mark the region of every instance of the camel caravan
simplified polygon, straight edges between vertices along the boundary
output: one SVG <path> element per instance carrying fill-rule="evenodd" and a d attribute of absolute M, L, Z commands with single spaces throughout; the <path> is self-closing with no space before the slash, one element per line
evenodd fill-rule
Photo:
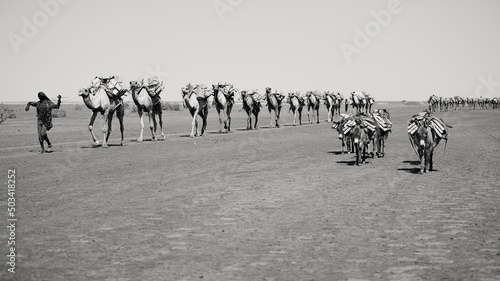
<path fill-rule="evenodd" d="M 127 94 L 131 94 L 132 99 L 137 108 L 140 122 L 140 132 L 137 142 L 142 142 L 144 138 L 144 115 L 147 114 L 149 127 L 152 141 L 158 140 L 156 133 L 159 125 L 160 137 L 164 141 L 165 137 L 162 114 L 162 101 L 160 95 L 164 89 L 163 82 L 157 77 L 151 77 L 136 81 L 130 81 L 128 89 L 123 88 L 122 83 L 117 76 L 102 77 L 96 76 L 89 87 L 82 88 L 78 91 L 85 104 L 92 112 L 88 128 L 91 134 L 92 140 L 95 145 L 101 144 L 93 131 L 93 126 L 97 113 L 101 113 L 104 119 L 102 147 L 108 147 L 107 143 L 112 130 L 112 119 L 115 113 L 120 123 L 121 140 L 120 145 L 124 143 L 123 130 L 124 105 L 123 99 Z M 219 133 L 229 133 L 231 129 L 231 113 L 235 103 L 235 95 L 239 98 L 248 116 L 246 130 L 258 129 L 259 112 L 263 106 L 261 101 L 266 101 L 270 119 L 270 128 L 279 128 L 282 105 L 285 95 L 276 91 L 272 92 L 270 87 L 265 88 L 265 95 L 260 95 L 257 90 L 245 90 L 241 92 L 230 83 L 221 83 L 213 84 L 211 89 L 203 84 L 195 84 L 189 83 L 181 89 L 181 94 L 183 107 L 188 110 L 192 117 L 190 137 L 205 136 L 209 108 L 212 104 L 216 108 L 219 118 Z M 363 111 L 368 114 L 374 101 L 366 92 L 352 92 L 349 99 L 345 99 L 341 93 L 330 91 L 308 91 L 304 96 L 299 92 L 289 92 L 286 101 L 294 117 L 293 125 L 302 125 L 302 109 L 307 106 L 308 123 L 320 123 L 319 116 L 320 103 L 324 103 L 327 109 L 328 115 L 327 122 L 333 122 L 334 117 L 340 117 L 343 102 L 347 112 L 349 104 L 358 112 Z M 198 117 L 202 118 L 199 131 L 198 127 Z"/>
<path fill-rule="evenodd" d="M 441 112 L 448 111 L 452 111 L 468 109 L 470 110 L 493 109 L 498 109 L 500 102 L 500 98 L 496 97 L 491 98 L 487 97 L 464 97 L 456 96 L 449 98 L 435 95 L 431 95 L 428 100 L 429 110 L 431 112 L 435 112 L 438 110 Z"/>
<path fill-rule="evenodd" d="M 299 92 L 289 92 L 285 99 L 285 95 L 266 86 L 264 95 L 259 94 L 258 90 L 239 90 L 229 83 L 218 83 L 209 88 L 203 84 L 188 84 L 180 89 L 184 108 L 188 110 L 192 118 L 190 137 L 204 136 L 206 132 L 209 107 L 215 106 L 219 119 L 219 133 L 231 133 L 231 114 L 237 97 L 247 115 L 246 130 L 258 129 L 259 112 L 263 106 L 262 101 L 266 101 L 270 119 L 270 128 L 280 128 L 279 123 L 283 100 L 289 104 L 289 110 L 293 115 L 293 126 L 302 125 L 302 110 L 307 107 L 308 123 L 319 123 L 319 111 L 321 103 L 325 105 L 327 112 L 327 122 L 332 122 L 332 129 L 336 130 L 342 145 L 341 153 L 356 153 L 355 165 L 359 165 L 366 162 L 367 156 L 385 157 L 385 143 L 392 130 L 392 125 L 389 112 L 385 109 L 372 109 L 375 99 L 366 92 L 353 91 L 345 98 L 341 93 L 332 91 L 307 91 L 304 96 Z M 144 114 L 147 112 L 152 141 L 157 140 L 156 133 L 159 124 L 161 138 L 165 139 L 162 115 L 162 103 L 160 95 L 164 89 L 163 82 L 156 77 L 151 77 L 137 81 L 130 81 L 130 89 L 124 89 L 119 78 L 115 76 L 104 77 L 96 76 L 88 87 L 79 89 L 79 95 L 92 113 L 88 127 L 94 145 L 101 144 L 93 131 L 93 125 L 98 112 L 104 117 L 102 147 L 108 147 L 108 142 L 112 129 L 112 119 L 116 112 L 119 121 L 121 137 L 120 145 L 124 144 L 124 108 L 123 97 L 130 92 L 139 116 L 141 129 L 137 142 L 143 142 Z M 433 170 L 433 151 L 443 138 L 446 142 L 448 138 L 447 129 L 451 127 L 431 114 L 436 111 L 449 111 L 463 109 L 497 109 L 500 102 L 500 98 L 463 98 L 458 96 L 447 98 L 433 95 L 428 98 L 429 110 L 416 114 L 409 121 L 408 134 L 411 145 L 421 161 L 420 174 Z M 198 127 L 198 117 L 202 118 L 199 131 Z M 350 105 L 353 109 L 354 113 L 347 113 Z"/>

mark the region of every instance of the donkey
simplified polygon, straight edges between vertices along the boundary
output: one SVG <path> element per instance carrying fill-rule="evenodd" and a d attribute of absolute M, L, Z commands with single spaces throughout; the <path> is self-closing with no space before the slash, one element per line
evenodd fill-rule
<path fill-rule="evenodd" d="M 385 141 L 387 140 L 388 136 L 391 131 L 392 124 L 390 121 L 390 116 L 389 112 L 385 109 L 380 109 L 382 110 L 375 109 L 374 113 L 371 115 L 375 122 L 376 128 L 374 134 L 374 140 L 373 148 L 377 150 L 376 154 L 379 158 L 385 156 Z M 382 121 L 386 121 L 381 125 L 387 127 L 382 128 L 380 123 L 375 120 L 380 118 L 382 118 L 381 122 Z"/>
<path fill-rule="evenodd" d="M 352 136 L 351 136 L 354 146 L 356 154 L 356 165 L 359 165 L 360 163 L 365 164 L 366 154 L 368 150 L 368 146 L 370 141 L 370 139 L 369 135 L 365 132 L 365 128 L 362 124 L 361 120 L 356 120 L 356 123 L 352 129 Z"/>
<path fill-rule="evenodd" d="M 410 140 L 413 147 L 417 153 L 419 157 L 421 165 L 420 166 L 420 174 L 426 173 L 433 170 L 433 153 L 434 149 L 439 143 L 441 139 L 437 136 L 435 131 L 430 128 L 430 123 L 429 119 L 423 119 L 420 123 L 416 132 L 412 135 L 410 135 Z"/>
<path fill-rule="evenodd" d="M 351 137 L 351 131 L 345 132 L 344 133 L 345 125 L 348 120 L 348 119 L 344 117 L 348 115 L 346 115 L 341 117 L 343 118 L 339 121 L 333 121 L 333 125 L 332 128 L 336 129 L 338 133 L 338 137 L 340 141 L 341 139 L 342 145 L 342 149 L 341 153 L 344 154 L 345 152 L 350 153 L 354 151 L 354 147 L 352 146 Z M 346 148 L 347 145 L 347 150 Z"/>

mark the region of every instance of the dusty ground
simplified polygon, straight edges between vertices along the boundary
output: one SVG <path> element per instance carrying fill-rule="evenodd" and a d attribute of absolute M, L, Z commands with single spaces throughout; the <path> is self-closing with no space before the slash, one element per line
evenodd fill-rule
<path fill-rule="evenodd" d="M 34 112 L 18 111 L 18 117 L 0 125 L 0 167 L 6 182 L 6 170 L 15 168 L 17 172 L 17 274 L 0 273 L 0 280 L 428 280 L 500 280 L 500 199 L 499 172 L 500 110 L 462 111 L 436 114 L 454 127 L 445 154 L 443 142 L 435 151 L 435 171 L 425 175 L 418 175 L 417 158 L 408 141 L 406 127 L 409 118 L 425 106 L 379 105 L 390 109 L 395 128 L 387 141 L 386 158 L 368 160 L 367 164 L 357 167 L 352 154 L 339 155 L 340 143 L 327 122 L 325 108 L 321 108 L 322 124 L 292 127 L 292 115 L 284 110 L 282 128 L 269 130 L 269 115 L 265 111 L 260 120 L 261 130 L 245 132 L 245 117 L 238 104 L 235 108 L 232 133 L 219 135 L 216 111 L 211 108 L 207 137 L 189 139 L 190 119 L 186 111 L 165 113 L 167 140 L 138 143 L 138 118 L 132 114 L 126 117 L 126 142 L 124 147 L 118 146 L 118 126 L 115 120 L 110 149 L 92 148 L 86 127 L 91 111 L 76 111 L 69 105 L 67 118 L 54 119 L 55 127 L 48 133 L 54 144 L 55 153 L 37 155 Z M 3 259 L 6 259 L 8 232 L 0 232 Z M 6 188 L 0 194 L 3 221 L 6 225 Z"/>

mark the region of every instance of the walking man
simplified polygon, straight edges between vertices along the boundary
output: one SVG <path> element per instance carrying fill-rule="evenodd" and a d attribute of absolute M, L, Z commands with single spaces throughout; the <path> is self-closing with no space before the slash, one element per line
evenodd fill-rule
<path fill-rule="evenodd" d="M 52 146 L 50 141 L 47 135 L 47 131 L 49 131 L 52 127 L 52 109 L 59 109 L 61 101 L 61 95 L 57 95 L 58 101 L 55 105 L 43 92 L 38 93 L 39 102 L 28 102 L 28 103 L 25 109 L 27 112 L 31 106 L 36 107 L 37 111 L 37 127 L 39 142 L 42 150 L 38 153 L 52 152 Z M 47 143 L 48 147 L 47 151 L 45 150 L 44 145 L 44 139 Z"/>

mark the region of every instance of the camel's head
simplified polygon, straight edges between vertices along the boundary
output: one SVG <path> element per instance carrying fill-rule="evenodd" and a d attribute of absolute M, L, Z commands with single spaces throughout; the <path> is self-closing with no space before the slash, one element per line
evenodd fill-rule
<path fill-rule="evenodd" d="M 141 85 L 142 84 L 137 81 L 130 81 L 130 88 L 137 88 L 141 86 Z"/>
<path fill-rule="evenodd" d="M 243 100 L 246 96 L 248 92 L 246 90 L 242 90 L 240 93 L 241 97 L 240 96 L 239 100 Z"/>
<path fill-rule="evenodd" d="M 218 84 L 213 84 L 212 87 L 212 92 L 213 90 L 215 94 L 216 93 L 220 90 L 218 89 L 222 86 L 219 82 Z"/>
<path fill-rule="evenodd" d="M 79 88 L 79 92 L 78 95 L 84 97 L 88 96 L 90 93 L 90 92 L 89 88 L 81 88 L 80 90 Z"/>
<path fill-rule="evenodd" d="M 183 100 L 185 97 L 188 93 L 188 89 L 186 87 L 182 87 L 181 89 L 181 93 Z"/>
<path fill-rule="evenodd" d="M 271 88 L 269 87 L 267 87 L 265 88 L 266 94 L 270 94 L 271 92 Z"/>

